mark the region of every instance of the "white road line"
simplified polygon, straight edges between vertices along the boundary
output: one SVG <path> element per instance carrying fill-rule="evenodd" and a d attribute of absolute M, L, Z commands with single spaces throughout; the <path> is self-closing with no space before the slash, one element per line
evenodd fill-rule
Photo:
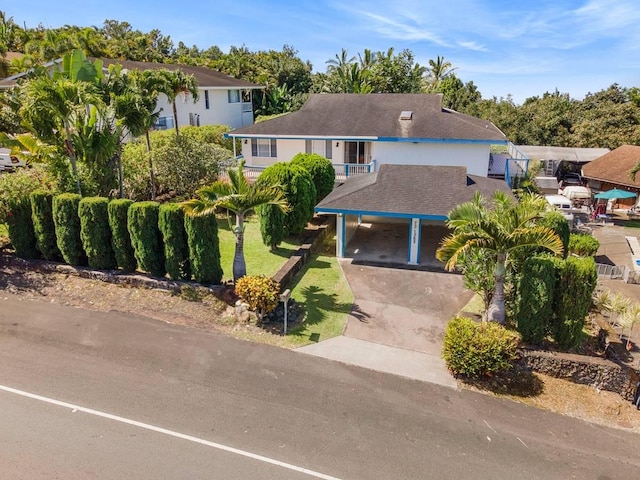
<path fill-rule="evenodd" d="M 77 411 L 145 429 L 210 447 L 256 460 L 308 475 L 317 478 L 325 480 L 340 480 L 339 478 L 328 475 L 267 457 L 242 450 L 189 435 L 137 421 L 65 402 L 20 390 L 11 387 L 0 385 L 0 390 L 43 402 Z"/>

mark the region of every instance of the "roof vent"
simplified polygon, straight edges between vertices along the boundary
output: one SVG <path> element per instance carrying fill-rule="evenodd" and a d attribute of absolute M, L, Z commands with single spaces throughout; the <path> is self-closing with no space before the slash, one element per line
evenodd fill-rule
<path fill-rule="evenodd" d="M 402 111 L 399 118 L 401 120 L 412 120 L 412 116 L 413 112 L 411 111 Z"/>

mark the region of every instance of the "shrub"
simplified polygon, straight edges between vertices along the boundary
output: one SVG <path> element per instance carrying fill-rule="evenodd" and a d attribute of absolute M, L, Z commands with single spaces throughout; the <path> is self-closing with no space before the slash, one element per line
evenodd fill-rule
<path fill-rule="evenodd" d="M 132 204 L 128 211 L 128 228 L 135 256 L 139 269 L 155 276 L 161 277 L 165 275 L 164 262 L 164 257 L 162 243 L 162 237 L 158 225 L 158 218 L 159 204 L 156 202 L 147 201 Z"/>
<path fill-rule="evenodd" d="M 78 210 L 81 226 L 81 237 L 84 249 L 87 255 L 89 267 L 100 269 L 114 269 L 117 265 L 114 253 L 112 248 L 111 233 L 109 222 L 108 207 L 109 200 L 104 197 L 86 197 L 80 201 Z"/>
<path fill-rule="evenodd" d="M 315 205 L 333 190 L 335 183 L 335 170 L 330 160 L 318 154 L 300 153 L 293 157 L 290 164 L 299 165 L 306 169 L 310 174 L 316 188 L 316 194 Z"/>
<path fill-rule="evenodd" d="M 8 228 L 9 238 L 17 256 L 24 258 L 37 258 L 40 256 L 36 241 L 32 217 L 32 212 L 30 200 L 26 197 L 8 201 L 7 206 L 6 224 Z"/>
<path fill-rule="evenodd" d="M 52 212 L 52 194 L 44 191 L 36 191 L 31 193 L 30 197 L 31 201 L 32 217 L 36 241 L 38 249 L 46 260 L 58 260 L 60 257 L 60 253 L 57 247 L 57 243 L 56 238 Z"/>
<path fill-rule="evenodd" d="M 189 257 L 191 269 L 194 280 L 201 283 L 220 284 L 223 273 L 221 267 L 217 221 L 214 214 L 199 216 L 185 215 L 185 227 L 187 234 L 189 250 Z"/>
<path fill-rule="evenodd" d="M 570 232 L 570 228 L 567 220 L 560 212 L 552 211 L 545 214 L 542 218 L 537 221 L 539 225 L 548 227 L 556 233 L 562 241 L 563 247 L 563 257 L 566 258 L 569 252 Z"/>
<path fill-rule="evenodd" d="M 600 246 L 600 242 L 596 238 L 589 234 L 572 233 L 570 236 L 568 249 L 570 253 L 580 256 L 594 256 L 597 252 Z"/>
<path fill-rule="evenodd" d="M 553 258 L 547 255 L 541 255 L 528 258 L 524 263 L 521 272 L 516 304 L 516 327 L 525 342 L 540 343 L 548 332 L 553 314 L 553 302 L 555 282 L 555 264 Z"/>
<path fill-rule="evenodd" d="M 263 205 L 257 208 L 257 212 L 260 220 L 260 231 L 263 244 L 273 250 L 285 239 L 285 213 L 271 205 Z"/>
<path fill-rule="evenodd" d="M 8 220 L 8 215 L 13 209 L 14 203 L 28 200 L 31 193 L 40 189 L 46 188 L 45 174 L 39 165 L 29 168 L 21 168 L 11 174 L 0 174 L 0 223 L 6 223 Z"/>
<path fill-rule="evenodd" d="M 555 258 L 556 270 L 556 282 L 553 311 L 552 332 L 554 338 L 561 347 L 566 348 L 574 347 L 580 342 L 585 320 L 592 302 L 593 293 L 597 285 L 597 270 L 593 257 L 570 257 L 564 261 Z"/>
<path fill-rule="evenodd" d="M 517 356 L 518 336 L 495 322 L 484 322 L 479 324 L 468 318 L 462 317 L 454 317 L 447 325 L 444 337 L 443 356 L 449 370 L 455 375 L 461 375 L 469 377 L 476 377 L 489 375 L 495 372 L 511 368 Z"/>
<path fill-rule="evenodd" d="M 257 182 L 270 185 L 278 184 L 282 186 L 289 208 L 285 216 L 285 235 L 297 235 L 301 233 L 313 216 L 316 196 L 316 189 L 310 174 L 303 167 L 285 162 L 280 162 L 266 168 L 258 177 Z M 278 208 L 274 206 L 265 206 L 265 209 Z M 269 214 L 264 216 L 268 218 Z"/>
<path fill-rule="evenodd" d="M 178 204 L 172 203 L 161 205 L 159 209 L 159 228 L 162 234 L 164 245 L 165 269 L 171 279 L 190 279 L 189 252 L 188 241 L 184 223 L 184 212 Z"/>
<path fill-rule="evenodd" d="M 114 199 L 108 203 L 108 217 L 111 234 L 111 245 L 114 253 L 117 266 L 125 271 L 134 271 L 137 265 L 128 228 L 128 211 L 133 201 L 126 199 Z"/>
<path fill-rule="evenodd" d="M 257 312 L 259 319 L 272 311 L 277 307 L 280 297 L 280 287 L 279 283 L 269 277 L 262 275 L 257 276 L 245 276 L 237 280 L 235 286 L 235 291 L 242 301 L 248 304 L 249 308 Z"/>
<path fill-rule="evenodd" d="M 81 265 L 85 263 L 86 258 L 81 239 L 81 228 L 78 208 L 81 197 L 79 194 L 65 193 L 60 195 L 53 197 L 53 218 L 57 242 L 57 246 L 60 251 L 65 262 L 71 265 Z"/>

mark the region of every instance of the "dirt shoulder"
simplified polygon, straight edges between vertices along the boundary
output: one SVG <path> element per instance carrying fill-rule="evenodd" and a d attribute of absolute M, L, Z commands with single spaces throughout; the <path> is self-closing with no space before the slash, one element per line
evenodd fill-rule
<path fill-rule="evenodd" d="M 250 336 L 257 338 L 269 336 L 264 330 L 249 323 L 236 320 L 234 309 L 212 295 L 195 289 L 189 289 L 177 295 L 167 290 L 142 288 L 110 283 L 63 273 L 40 273 L 5 262 L 0 263 L 0 297 L 4 291 L 19 295 L 26 300 L 62 304 L 90 310 L 127 312 L 170 323 L 243 338 Z M 528 396 L 506 395 L 498 388 L 486 388 L 491 386 L 461 384 L 461 388 L 468 388 L 591 422 L 640 432 L 640 411 L 615 393 L 597 390 L 591 387 L 533 373 L 532 381 L 537 382 L 536 394 Z M 494 378 L 492 382 L 499 382 L 500 378 Z"/>

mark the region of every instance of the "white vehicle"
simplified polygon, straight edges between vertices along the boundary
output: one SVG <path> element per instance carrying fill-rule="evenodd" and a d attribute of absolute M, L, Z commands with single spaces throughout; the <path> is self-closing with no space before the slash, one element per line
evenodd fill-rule
<path fill-rule="evenodd" d="M 591 201 L 592 195 L 591 191 L 588 187 L 571 185 L 560 189 L 558 193 L 563 196 L 569 199 L 572 205 L 588 205 Z"/>
<path fill-rule="evenodd" d="M 15 157 L 14 157 L 9 154 L 9 150 L 5 149 L 0 149 L 0 172 L 12 172 L 16 170 L 16 168 L 25 166 L 25 164 Z"/>
<path fill-rule="evenodd" d="M 573 222 L 574 217 L 572 211 L 572 201 L 564 195 L 558 195 L 545 195 L 545 198 L 549 204 L 562 213 L 567 220 L 571 226 Z"/>

